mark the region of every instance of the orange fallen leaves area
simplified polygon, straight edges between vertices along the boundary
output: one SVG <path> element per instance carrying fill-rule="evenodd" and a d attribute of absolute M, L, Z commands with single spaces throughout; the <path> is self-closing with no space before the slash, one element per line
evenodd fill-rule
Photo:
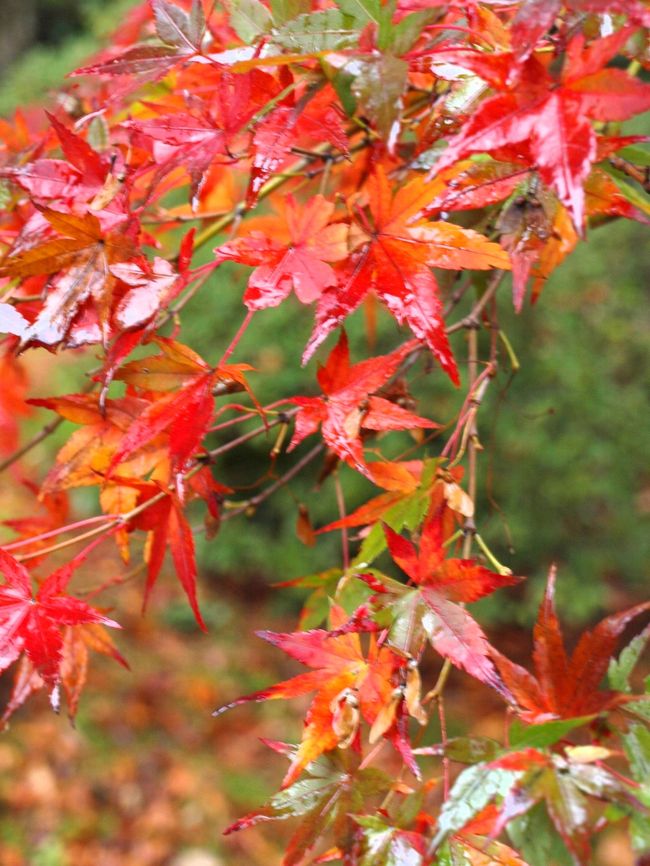
<path fill-rule="evenodd" d="M 257 737 L 298 740 L 301 726 L 299 708 L 275 700 L 263 709 L 243 707 L 218 719 L 211 718 L 213 708 L 243 690 L 273 682 L 288 671 L 279 654 L 269 654 L 261 640 L 243 646 L 238 636 L 244 615 L 243 592 L 247 596 L 245 617 L 250 627 L 288 628 L 292 620 L 274 618 L 263 595 L 252 605 L 249 589 L 239 586 L 207 595 L 204 606 L 213 637 L 207 642 L 190 618 L 174 618 L 184 605 L 174 607 L 170 585 L 166 615 L 126 618 L 119 643 L 135 674 L 130 675 L 105 656 L 93 660 L 93 680 L 86 688 L 75 727 L 51 711 L 44 691 L 17 712 L 13 726 L 0 739 L 0 862 L 5 866 L 31 866 L 41 862 L 63 866 L 262 866 L 279 862 L 292 829 L 289 821 L 258 827 L 224 838 L 221 831 L 272 791 L 284 759 L 270 751 Z M 500 700 L 462 673 L 449 683 L 446 697 L 449 735 L 502 736 Z M 624 838 L 615 833 L 602 839 L 598 862 L 606 866 L 632 866 Z M 120 600 L 134 610 L 138 607 L 140 587 L 126 584 L 120 587 Z M 391 748 L 382 751 L 384 768 L 397 772 L 399 760 Z M 520 632 L 506 635 L 507 649 L 524 644 Z M 430 722 L 432 738 L 437 737 L 437 721 Z M 297 662 L 289 670 L 299 672 Z"/>

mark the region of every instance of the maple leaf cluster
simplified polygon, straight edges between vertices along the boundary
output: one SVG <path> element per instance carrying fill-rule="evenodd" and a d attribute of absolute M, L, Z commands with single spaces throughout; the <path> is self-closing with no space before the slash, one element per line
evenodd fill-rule
<path fill-rule="evenodd" d="M 129 578 L 144 575 L 144 606 L 169 561 L 201 629 L 195 534 L 214 539 L 224 521 L 251 514 L 312 463 L 321 460 L 318 495 L 333 494 L 339 518 L 314 529 L 305 503 L 299 505 L 298 536 L 311 545 L 325 532 L 342 532 L 343 565 L 286 583 L 312 590 L 295 633 L 262 632 L 260 637 L 310 669 L 226 705 L 312 695 L 299 744 L 268 743 L 290 762 L 281 789 L 264 807 L 231 825 L 227 833 L 273 819 L 300 818 L 286 853 L 287 866 L 312 856 L 356 865 L 494 864 L 591 863 L 591 837 L 613 820 L 629 821 L 637 851 L 650 848 L 647 707 L 628 682 L 648 629 L 611 661 L 627 623 L 650 608 L 643 603 L 605 618 L 567 656 L 555 611 L 555 573 L 552 569 L 534 632 L 533 673 L 501 654 L 467 606 L 522 581 L 498 561 L 483 539 L 475 509 L 482 398 L 508 357 L 499 340 L 504 281 L 510 280 L 515 310 L 538 298 L 548 276 L 590 230 L 617 217 L 650 223 L 647 138 L 624 133 L 621 123 L 650 109 L 647 2 L 589 0 L 456 0 L 435 5 L 417 0 L 231 0 L 223 5 L 197 0 L 151 0 L 134 8 L 107 49 L 72 74 L 66 99 L 50 112 L 25 111 L 0 126 L 0 175 L 3 186 L 0 275 L 0 471 L 11 471 L 37 499 L 33 514 L 4 521 L 11 536 L 0 550 L 0 671 L 18 663 L 5 720 L 41 687 L 57 709 L 62 689 L 73 717 L 85 681 L 89 648 L 124 662 L 105 630 L 118 624 L 69 588 L 76 569 L 90 570 L 94 548 L 116 549 Z M 269 403 L 250 363 L 232 360 L 249 328 L 282 303 L 310 321 L 304 391 Z M 506 739 L 447 737 L 443 694 L 449 675 L 487 687 L 509 712 Z M 98 363 L 74 393 L 35 397 L 21 355 L 35 349 L 62 354 L 89 345 Z M 243 322 L 228 344 L 203 357 L 187 345 L 181 311 L 197 295 L 220 316 L 219 291 L 241 299 Z M 231 451 L 278 430 L 259 490 L 224 483 Z M 415 398 L 425 375 L 440 375 L 462 394 L 451 418 Z M 37 479 L 22 457 L 65 422 L 73 426 L 52 465 Z M 77 488 L 95 488 L 98 514 L 71 522 L 67 495 Z M 45 409 L 55 415 L 31 443 L 20 444 L 19 417 Z M 355 472 L 375 493 L 346 514 L 345 482 Z M 91 544 L 43 578 L 40 567 L 53 555 L 92 538 Z M 347 340 L 363 315 L 371 348 L 357 361 L 358 341 Z M 395 778 L 376 761 L 385 743 L 402 768 Z M 561 849 L 535 848 L 530 838 L 554 838 Z M 609 668 L 610 689 L 599 688 Z"/>

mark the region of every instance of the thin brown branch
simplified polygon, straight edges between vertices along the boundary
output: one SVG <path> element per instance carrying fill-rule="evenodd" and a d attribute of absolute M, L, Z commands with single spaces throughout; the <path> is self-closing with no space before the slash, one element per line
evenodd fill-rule
<path fill-rule="evenodd" d="M 321 443 L 314 447 L 289 470 L 263 491 L 243 503 L 233 510 L 226 513 L 221 520 L 228 520 L 243 514 L 251 515 L 260 505 L 274 494 L 278 490 L 286 485 L 294 478 L 323 451 L 325 446 Z"/>
<path fill-rule="evenodd" d="M 650 193 L 650 166 L 642 167 L 636 165 L 617 155 L 613 155 L 609 157 L 609 163 L 616 169 L 620 171 L 629 177 L 641 186 L 646 192 Z"/>
<path fill-rule="evenodd" d="M 41 431 L 28 442 L 4 460 L 0 465 L 0 473 L 4 472 L 12 465 L 24 456 L 35 447 L 55 432 L 64 421 L 63 417 L 59 417 L 45 426 Z"/>

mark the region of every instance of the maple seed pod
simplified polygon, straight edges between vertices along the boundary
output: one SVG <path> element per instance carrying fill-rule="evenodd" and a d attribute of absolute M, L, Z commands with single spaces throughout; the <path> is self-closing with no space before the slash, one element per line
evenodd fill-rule
<path fill-rule="evenodd" d="M 406 680 L 404 688 L 404 698 L 407 709 L 410 715 L 418 721 L 421 725 L 425 725 L 428 721 L 428 717 L 421 703 L 421 679 L 418 666 L 416 660 L 412 658 L 408 660 L 406 667 Z"/>
<path fill-rule="evenodd" d="M 444 486 L 444 495 L 448 505 L 453 511 L 460 513 L 463 517 L 470 518 L 474 516 L 474 504 L 468 494 L 455 482 L 447 482 Z"/>
<path fill-rule="evenodd" d="M 349 688 L 345 688 L 331 701 L 330 708 L 333 715 L 332 722 L 332 729 L 338 739 L 338 746 L 342 749 L 348 748 L 354 739 L 359 727 L 360 717 L 358 700 L 355 692 Z"/>
<path fill-rule="evenodd" d="M 404 686 L 399 686 L 393 690 L 389 703 L 384 705 L 378 714 L 371 728 L 369 736 L 369 744 L 373 744 L 392 727 L 395 721 L 398 706 L 404 697 L 405 691 Z"/>

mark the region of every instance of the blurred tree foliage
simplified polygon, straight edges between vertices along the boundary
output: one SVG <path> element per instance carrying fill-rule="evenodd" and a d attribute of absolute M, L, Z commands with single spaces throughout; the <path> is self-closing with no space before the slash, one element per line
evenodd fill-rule
<path fill-rule="evenodd" d="M 101 0 L 4 0 L 0 0 L 0 10 L 13 21 L 22 19 L 31 36 L 29 41 L 17 44 L 18 54 L 7 69 L 1 61 L 2 76 L 0 80 L 0 114 L 9 114 L 18 106 L 32 103 L 60 85 L 67 74 L 95 51 L 127 10 L 135 5 L 135 0 L 111 0 L 110 4 Z M 34 40 L 33 46 L 25 51 L 23 46 Z M 8 57 L 6 48 L 3 56 Z"/>
<path fill-rule="evenodd" d="M 499 403 L 497 430 L 481 429 L 481 438 L 489 457 L 481 464 L 488 475 L 479 488 L 490 490 L 490 499 L 480 504 L 481 530 L 499 558 L 516 572 L 533 578 L 507 597 L 486 601 L 484 614 L 495 622 L 531 620 L 546 567 L 556 560 L 561 572 L 560 599 L 566 618 L 583 621 L 601 607 L 622 607 L 628 600 L 609 598 L 618 593 L 639 597 L 650 559 L 650 469 L 648 465 L 650 406 L 644 373 L 650 366 L 648 287 L 650 283 L 650 262 L 640 226 L 622 221 L 596 229 L 552 278 L 537 305 L 511 317 L 505 326 L 522 370 L 512 378 L 506 360 L 486 399 Z M 315 547 L 304 547 L 294 532 L 300 503 L 307 504 L 315 526 L 332 515 L 335 492 L 332 477 L 318 489 L 317 467 L 310 478 L 301 478 L 260 508 L 249 534 L 241 524 L 224 524 L 216 540 L 201 544 L 204 567 L 217 575 L 229 574 L 244 582 L 256 579 L 279 581 L 316 571 L 341 545 L 337 533 L 319 536 Z M 133 0 L 41 0 L 40 43 L 13 65 L 0 82 L 0 113 L 36 101 L 95 50 Z M 259 393 L 262 403 L 304 391 L 304 381 L 295 365 L 308 336 L 309 324 L 298 304 L 260 313 L 240 346 L 238 357 L 273 375 L 273 393 Z M 224 265 L 213 279 L 213 303 L 207 316 L 203 297 L 188 306 L 184 322 L 186 340 L 209 359 L 231 337 L 232 323 L 243 316 L 239 287 L 249 269 Z M 253 496 L 269 478 L 269 454 L 276 436 L 269 436 L 216 467 L 219 479 L 239 488 L 249 485 Z M 450 420 L 458 402 L 445 381 L 437 375 L 421 377 L 420 400 L 440 423 Z M 346 483 L 357 485 L 349 491 L 348 509 L 354 508 L 367 492 L 363 478 L 343 468 Z M 366 339 L 363 315 L 359 313 L 351 329 L 352 351 Z M 380 314 L 377 351 L 392 324 Z M 396 454 L 409 446 L 408 434 L 394 436 Z M 461 360 L 465 351 L 461 334 L 453 347 Z"/>

